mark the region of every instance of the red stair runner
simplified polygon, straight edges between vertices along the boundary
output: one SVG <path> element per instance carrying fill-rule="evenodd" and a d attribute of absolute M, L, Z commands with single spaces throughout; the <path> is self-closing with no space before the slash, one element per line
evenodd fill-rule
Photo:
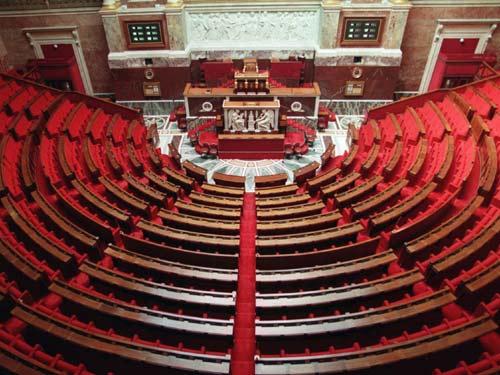
<path fill-rule="evenodd" d="M 238 269 L 238 282 L 236 302 L 236 313 L 233 331 L 233 346 L 231 360 L 231 375 L 251 375 L 255 374 L 254 357 L 256 345 L 255 340 L 255 312 L 256 272 L 255 245 L 256 229 L 256 214 L 255 193 L 245 193 L 243 199 L 243 206 L 240 227 L 240 249 Z"/>

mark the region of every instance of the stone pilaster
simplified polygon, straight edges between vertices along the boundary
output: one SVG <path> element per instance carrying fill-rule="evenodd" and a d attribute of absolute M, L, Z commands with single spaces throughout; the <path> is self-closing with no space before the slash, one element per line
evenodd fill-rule
<path fill-rule="evenodd" d="M 333 0 L 325 0 L 322 4 L 321 24 L 320 29 L 320 48 L 325 49 L 331 49 L 337 47 L 337 34 L 339 26 L 340 13 L 341 9 L 341 2 Z"/>

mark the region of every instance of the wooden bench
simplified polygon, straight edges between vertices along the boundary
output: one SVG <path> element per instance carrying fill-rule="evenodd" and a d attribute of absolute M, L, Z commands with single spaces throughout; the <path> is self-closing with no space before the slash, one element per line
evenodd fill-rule
<path fill-rule="evenodd" d="M 71 184 L 85 202 L 92 208 L 109 219 L 113 222 L 115 221 L 121 225 L 128 227 L 130 226 L 130 215 L 124 211 L 116 207 L 104 200 L 86 187 L 85 184 L 76 178 L 71 181 Z"/>
<path fill-rule="evenodd" d="M 158 212 L 158 216 L 162 219 L 164 224 L 170 227 L 189 230 L 197 232 L 208 233 L 229 234 L 234 235 L 239 233 L 240 229 L 240 223 L 236 220 L 226 220 L 214 219 L 203 217 L 194 216 L 186 214 L 169 211 L 163 209 Z"/>
<path fill-rule="evenodd" d="M 462 269 L 464 264 L 473 261 L 473 256 L 481 252 L 484 246 L 491 241 L 493 243 L 498 244 L 498 239 L 500 231 L 500 218 L 498 215 L 495 220 L 493 220 L 478 233 L 471 241 L 464 243 L 456 250 L 430 262 L 426 276 L 434 283 L 437 281 L 441 281 L 444 277 L 448 277 L 452 274 L 457 273 Z"/>
<path fill-rule="evenodd" d="M 301 269 L 324 265 L 329 265 L 336 264 L 340 262 L 349 262 L 354 263 L 366 260 L 370 262 L 374 259 L 375 263 L 384 262 L 389 263 L 398 259 L 392 251 L 387 254 L 382 255 L 378 252 L 379 257 L 366 259 L 375 254 L 381 236 L 375 236 L 375 237 L 362 241 L 358 241 L 354 243 L 340 246 L 335 246 L 321 250 L 315 249 L 308 251 L 288 253 L 290 252 L 267 254 L 257 253 L 256 259 L 257 269 L 257 275 L 264 270 L 274 271 L 279 270 L 289 271 L 291 269 Z"/>
<path fill-rule="evenodd" d="M 393 152 L 382 172 L 384 176 L 389 177 L 393 173 L 397 166 L 401 158 L 403 151 L 403 142 L 400 140 L 398 138 L 393 146 Z"/>
<path fill-rule="evenodd" d="M 205 251 L 214 251 L 230 253 L 238 252 L 239 246 L 239 235 L 219 235 L 182 230 L 157 224 L 141 219 L 137 224 L 137 228 L 142 230 L 152 237 L 170 244 L 180 244 L 184 246 L 188 246 Z"/>
<path fill-rule="evenodd" d="M 351 173 L 328 185 L 321 188 L 321 196 L 324 200 L 333 196 L 333 195 L 346 188 L 353 184 L 357 179 L 362 176 L 357 172 L 351 172 Z"/>
<path fill-rule="evenodd" d="M 195 164 L 188 160 L 184 160 L 186 161 L 182 162 L 182 166 L 186 172 L 187 176 L 188 176 L 196 180 L 199 184 L 203 184 L 207 179 L 207 170 Z"/>
<path fill-rule="evenodd" d="M 338 207 L 342 207 L 346 206 L 352 203 L 352 201 L 356 200 L 372 190 L 376 187 L 378 183 L 382 182 L 384 178 L 378 175 L 375 175 L 362 183 L 348 190 L 334 194 L 334 199 Z"/>
<path fill-rule="evenodd" d="M 364 162 L 362 163 L 361 168 L 362 172 L 366 175 L 370 170 L 373 166 L 378 157 L 380 150 L 380 145 L 378 144 L 373 144 Z"/>
<path fill-rule="evenodd" d="M 319 162 L 313 161 L 305 166 L 294 170 L 294 182 L 299 185 L 305 182 L 306 180 L 313 179 L 315 175 L 316 171 L 320 166 Z"/>
<path fill-rule="evenodd" d="M 133 322 L 170 331 L 174 340 L 180 324 L 188 325 L 188 332 L 199 334 L 214 334 L 231 336 L 233 327 L 232 322 L 228 320 L 192 317 L 182 314 L 176 314 L 155 310 L 140 306 L 134 305 L 114 299 L 112 300 L 92 293 L 86 290 L 79 289 L 73 285 L 62 281 L 57 280 L 48 287 L 50 291 L 59 295 L 66 299 L 71 301 L 95 314 L 105 314 L 113 318 L 120 319 L 126 322 L 132 321 Z"/>
<path fill-rule="evenodd" d="M 417 147 L 417 154 L 413 162 L 410 166 L 408 170 L 409 178 L 414 180 L 420 172 L 427 156 L 428 146 L 428 142 L 426 138 L 420 137 Z"/>
<path fill-rule="evenodd" d="M 256 205 L 258 210 L 261 209 L 282 207 L 302 204 L 306 204 L 312 197 L 307 193 L 303 193 L 301 194 L 296 194 L 284 196 L 271 197 L 267 198 L 260 198 L 256 199 Z"/>
<path fill-rule="evenodd" d="M 127 268 L 134 268 L 141 276 L 148 277 L 152 274 L 170 277 L 179 277 L 180 279 L 189 278 L 196 283 L 202 283 L 214 281 L 221 282 L 228 286 L 234 286 L 237 281 L 238 276 L 238 272 L 237 268 L 218 268 L 203 266 L 197 266 L 190 264 L 186 264 L 183 262 L 175 262 L 158 257 L 128 250 L 114 245 L 110 245 L 104 250 L 104 254 L 112 258 L 119 265 L 123 265 Z M 169 251 L 165 247 L 164 251 Z"/>
<path fill-rule="evenodd" d="M 371 228 L 377 230 L 382 227 L 386 226 L 390 223 L 401 217 L 416 207 L 424 201 L 436 188 L 437 184 L 433 182 L 430 182 L 423 187 L 417 192 L 407 199 L 404 200 L 394 206 L 390 207 L 383 211 L 370 216 L 370 220 Z"/>
<path fill-rule="evenodd" d="M 151 202 L 161 206 L 165 205 L 167 194 L 163 193 L 149 185 L 144 183 L 129 173 L 126 173 L 121 176 L 128 184 L 128 188 L 147 202 Z"/>
<path fill-rule="evenodd" d="M 111 140 L 112 139 L 106 138 L 104 144 L 105 142 L 105 151 L 106 157 L 110 165 L 112 170 L 116 175 L 117 176 L 119 176 L 123 174 L 123 168 L 121 164 L 119 162 L 115 154 L 114 147 Z"/>
<path fill-rule="evenodd" d="M 242 198 L 244 194 L 245 190 L 241 188 L 237 188 L 205 183 L 201 187 L 204 193 L 214 195 L 226 197 L 238 198 Z"/>
<path fill-rule="evenodd" d="M 156 169 L 156 170 L 160 170 L 163 166 L 163 163 L 161 158 L 158 154 L 157 150 L 153 144 L 148 141 L 146 144 L 146 151 L 151 162 Z"/>
<path fill-rule="evenodd" d="M 465 303 L 468 307 L 472 305 L 476 305 L 485 300 L 481 295 L 484 292 L 488 293 L 490 291 L 498 290 L 498 288 L 500 277 L 500 261 L 496 259 L 496 261 L 460 283 L 455 292 L 460 301 Z"/>
<path fill-rule="evenodd" d="M 389 367 L 393 364 L 399 364 L 404 360 L 408 366 L 418 360 L 425 360 L 431 355 L 435 355 L 439 352 L 455 349 L 461 345 L 466 345 L 484 335 L 497 329 L 497 325 L 487 314 L 465 323 L 447 328 L 438 332 L 421 335 L 415 338 L 385 345 L 365 348 L 355 353 L 350 351 L 346 353 L 324 354 L 320 356 L 312 356 L 307 354 L 290 356 L 284 355 L 273 357 L 260 356 L 256 362 L 256 367 L 261 371 L 256 374 L 274 374 L 287 372 L 292 373 L 299 371 L 306 373 L 341 373 L 347 370 L 353 373 L 362 373 L 368 368 L 374 371 L 378 371 L 384 366 Z"/>
<path fill-rule="evenodd" d="M 337 222 L 342 216 L 339 211 L 333 211 L 322 214 L 309 216 L 295 219 L 288 219 L 265 221 L 257 221 L 257 233 L 264 235 L 280 234 L 293 233 L 297 233 L 315 230 L 320 230 L 335 226 Z"/>
<path fill-rule="evenodd" d="M 312 319 L 305 318 L 301 319 L 271 320 L 260 320 L 256 322 L 256 334 L 258 337 L 297 336 L 302 337 L 305 331 L 310 338 L 311 335 L 336 334 L 344 334 L 348 331 L 362 329 L 377 329 L 380 325 L 401 324 L 403 319 L 408 323 L 423 317 L 430 312 L 437 310 L 448 304 L 455 302 L 456 298 L 447 288 L 442 290 L 407 300 L 399 301 L 388 306 L 385 305 L 357 312 L 338 315 L 327 315 L 316 317 Z"/>
<path fill-rule="evenodd" d="M 444 139 L 446 149 L 446 153 L 445 158 L 434 178 L 435 181 L 442 182 L 447 176 L 452 164 L 454 157 L 455 149 L 455 145 L 454 138 L 451 134 L 447 134 Z"/>
<path fill-rule="evenodd" d="M 416 125 L 420 136 L 418 137 L 421 138 L 426 136 L 426 130 L 424 125 L 420 117 L 413 107 L 408 107 L 408 110 L 413 119 Z"/>
<path fill-rule="evenodd" d="M 315 215 L 320 214 L 325 207 L 322 201 L 317 201 L 315 202 L 284 207 L 262 208 L 258 208 L 257 213 L 257 220 L 274 220 L 294 218 Z"/>
<path fill-rule="evenodd" d="M 435 102 L 431 101 L 427 101 L 427 103 L 438 118 L 441 125 L 443 126 L 445 134 L 450 134 L 452 131 L 451 127 L 449 123 L 445 117 L 442 112 L 436 104 Z"/>
<path fill-rule="evenodd" d="M 79 268 L 81 272 L 88 274 L 92 278 L 119 290 L 123 289 L 129 291 L 131 295 L 142 295 L 153 301 L 158 299 L 168 303 L 186 303 L 201 306 L 210 304 L 211 305 L 229 309 L 234 307 L 234 299 L 231 292 L 214 291 L 207 289 L 202 290 L 198 289 L 181 287 L 175 285 L 151 281 L 139 277 L 126 274 L 117 270 L 112 270 L 101 265 L 96 264 L 86 260 Z"/>
<path fill-rule="evenodd" d="M 66 342 L 72 346 L 83 347 L 89 350 L 116 356 L 117 360 L 122 357 L 140 367 L 143 362 L 149 365 L 167 368 L 189 370 L 193 371 L 201 366 L 206 370 L 210 370 L 214 372 L 225 373 L 229 371 L 229 355 L 213 355 L 197 353 L 190 351 L 184 352 L 178 349 L 168 349 L 163 347 L 148 345 L 115 335 L 106 335 L 72 324 L 70 320 L 66 321 L 59 320 L 29 306 L 23 304 L 17 306 L 13 311 L 13 315 L 39 330 Z"/>
<path fill-rule="evenodd" d="M 310 192 L 314 193 L 320 189 L 321 187 L 329 184 L 333 182 L 342 171 L 338 168 L 334 168 L 324 173 L 307 180 L 307 187 Z"/>
<path fill-rule="evenodd" d="M 362 298 L 377 297 L 383 298 L 385 294 L 395 291 L 409 289 L 416 283 L 424 280 L 424 276 L 415 268 L 410 270 L 382 278 L 364 282 L 351 284 L 343 286 L 290 293 L 261 293 L 256 296 L 256 304 L 259 309 L 280 307 L 281 308 L 304 307 L 337 304 L 347 301 L 357 300 Z"/>
<path fill-rule="evenodd" d="M 143 173 L 144 169 L 144 167 L 143 163 L 138 157 L 135 149 L 133 144 L 128 142 L 127 142 L 126 146 L 127 152 L 128 157 L 131 163 L 134 170 L 140 173 Z"/>
<path fill-rule="evenodd" d="M 493 190 L 498 171 L 498 157 L 495 142 L 492 137 L 484 135 L 479 146 L 480 172 L 479 188 L 478 190 L 481 195 L 487 198 Z"/>
<path fill-rule="evenodd" d="M 133 146 L 138 147 L 142 145 L 142 139 L 137 137 L 136 136 L 137 128 L 144 126 L 137 120 L 133 120 L 129 122 L 127 129 L 126 138 L 127 142 L 133 145 Z"/>
<path fill-rule="evenodd" d="M 173 169 L 166 167 L 162 169 L 163 173 L 167 176 L 167 180 L 173 183 L 173 184 L 181 186 L 185 191 L 190 192 L 194 186 L 194 182 L 195 180 Z"/>
<path fill-rule="evenodd" d="M 98 255 L 99 241 L 99 237 L 86 231 L 61 214 L 58 209 L 52 206 L 42 194 L 36 190 L 31 193 L 31 195 L 34 201 L 43 214 L 51 221 L 53 225 L 60 229 L 64 234 L 71 238 L 93 255 Z"/>
<path fill-rule="evenodd" d="M 93 179 L 97 179 L 97 178 L 101 173 L 100 169 L 98 168 L 94 159 L 94 155 L 93 154 L 90 150 L 90 141 L 91 143 L 90 137 L 85 137 L 83 140 L 83 154 L 85 163 L 89 172 Z"/>
<path fill-rule="evenodd" d="M 177 168 L 181 168 L 182 165 L 181 162 L 182 157 L 179 151 L 176 146 L 172 143 L 169 143 L 167 147 L 168 147 L 169 152 L 169 156 L 170 158 L 174 163 Z"/>
<path fill-rule="evenodd" d="M 333 156 L 335 156 L 335 145 L 332 141 L 325 150 L 320 157 L 321 159 L 321 167 L 325 167 Z"/>
<path fill-rule="evenodd" d="M 246 177 L 244 176 L 239 176 L 229 175 L 222 173 L 218 172 L 214 172 L 212 176 L 212 177 L 216 184 L 232 187 L 243 188 L 245 187 Z"/>
<path fill-rule="evenodd" d="M 224 220 L 239 220 L 241 213 L 241 208 L 226 208 L 201 204 L 193 203 L 187 203 L 179 200 L 175 203 L 175 207 L 179 210 L 179 212 L 188 214 L 196 216 L 219 219 Z"/>
<path fill-rule="evenodd" d="M 139 198 L 120 187 L 120 186 L 111 179 L 105 176 L 102 176 L 97 179 L 104 187 L 109 194 L 116 200 L 123 205 L 129 210 L 137 214 L 142 215 L 149 217 L 153 216 L 152 215 L 152 211 L 150 205 L 145 201 Z"/>
<path fill-rule="evenodd" d="M 472 119 L 471 122 L 471 131 L 474 138 L 474 139 L 478 145 L 479 144 L 484 134 L 485 135 L 490 135 L 490 130 L 488 126 L 481 116 L 475 114 Z"/>
<path fill-rule="evenodd" d="M 400 179 L 391 184 L 387 188 L 368 198 L 363 201 L 357 203 L 352 205 L 353 217 L 358 218 L 368 213 L 386 202 L 394 197 L 407 185 L 409 181 L 405 179 Z"/>
<path fill-rule="evenodd" d="M 473 86 L 470 86 L 470 88 L 474 94 L 482 99 L 489 107 L 488 114 L 487 112 L 486 116 L 488 119 L 492 119 L 497 111 L 497 107 L 495 103 L 482 91 Z M 469 121 L 475 114 L 474 112 L 469 118 Z"/>
<path fill-rule="evenodd" d="M 274 187 L 284 185 L 288 179 L 288 175 L 285 173 L 278 173 L 278 174 L 259 176 L 255 176 L 255 187 L 258 188 Z"/>
<path fill-rule="evenodd" d="M 4 238 L 0 237 L 0 258 L 2 261 L 2 267 L 5 269 L 11 269 L 16 276 L 16 282 L 22 286 L 30 290 L 31 293 L 38 295 L 44 290 L 48 282 L 48 279 L 44 273 L 43 270 L 34 265 L 29 259 L 22 255 Z"/>
<path fill-rule="evenodd" d="M 17 209 L 16 204 L 11 200 L 10 196 L 0 198 L 3 206 L 7 211 L 11 219 L 19 230 L 22 235 L 33 243 L 40 249 L 44 259 L 48 258 L 55 263 L 60 270 L 66 275 L 68 275 L 74 271 L 76 263 L 74 258 L 63 248 L 59 244 L 55 243 L 41 234 L 37 227 Z"/>
<path fill-rule="evenodd" d="M 359 145 L 357 144 L 351 144 L 348 156 L 342 161 L 342 170 L 346 170 L 348 168 L 352 165 L 354 161 L 357 156 L 359 149 Z"/>
<path fill-rule="evenodd" d="M 31 134 L 26 137 L 22 147 L 21 158 L 21 175 L 24 186 L 28 192 L 32 191 L 36 188 L 36 184 L 34 176 L 32 170 L 32 162 L 34 159 L 34 135 Z"/>
<path fill-rule="evenodd" d="M 324 230 L 307 232 L 290 235 L 271 235 L 267 236 L 261 235 L 257 235 L 256 242 L 256 248 L 258 252 L 275 251 L 279 249 L 286 249 L 302 251 L 308 247 L 317 246 L 320 244 L 331 244 L 340 240 L 344 240 L 355 237 L 364 228 L 359 222 L 355 221 L 344 225 Z"/>
<path fill-rule="evenodd" d="M 160 176 L 154 172 L 149 170 L 144 171 L 144 175 L 154 187 L 166 194 L 175 198 L 180 194 L 181 188 L 178 186 L 164 179 Z"/>
<path fill-rule="evenodd" d="M 63 374 L 60 370 L 54 367 L 51 367 L 35 359 L 32 354 L 26 354 L 12 348 L 11 346 L 3 342 L 0 342 L 0 361 L 2 368 L 6 370 L 8 374 L 38 375 L 55 374 Z M 59 358 L 57 362 L 61 362 Z"/>
<path fill-rule="evenodd" d="M 465 115 L 469 121 L 470 119 L 471 121 L 473 114 L 474 116 L 475 111 L 469 103 L 460 95 L 454 91 L 450 91 L 449 90 L 448 95 L 452 101 L 456 104 Z"/>
<path fill-rule="evenodd" d="M 295 184 L 288 184 L 290 185 L 285 185 L 276 187 L 262 188 L 256 188 L 255 191 L 256 198 L 266 198 L 280 196 L 296 194 L 298 190 L 298 186 Z"/>
<path fill-rule="evenodd" d="M 55 185 L 51 184 L 52 189 L 57 195 L 59 203 L 67 214 L 67 215 L 72 217 L 87 230 L 92 233 L 97 234 L 105 240 L 109 242 L 114 240 L 114 233 L 115 229 L 108 223 L 101 220 L 96 216 L 82 207 L 76 202 L 64 191 L 59 190 Z M 115 225 L 114 220 L 112 225 Z"/>
<path fill-rule="evenodd" d="M 378 122 L 372 119 L 368 121 L 373 133 L 373 143 L 378 144 L 380 144 L 381 140 L 381 134 Z"/>
<path fill-rule="evenodd" d="M 238 254 L 218 253 L 203 252 L 177 247 L 171 246 L 154 241 L 150 241 L 146 239 L 142 239 L 123 233 L 122 237 L 125 249 L 134 253 L 178 263 L 187 266 L 192 265 L 206 267 L 210 267 L 222 269 L 231 269 L 233 270 L 238 268 Z"/>
<path fill-rule="evenodd" d="M 429 230 L 425 233 L 405 243 L 403 249 L 407 255 L 413 258 L 418 256 L 423 253 L 440 241 L 447 238 L 453 232 L 465 224 L 472 216 L 476 210 L 480 207 L 484 200 L 485 199 L 479 196 L 474 198 L 471 202 L 458 213 L 442 223 L 439 226 Z"/>
<path fill-rule="evenodd" d="M 75 178 L 75 172 L 71 166 L 69 164 L 66 154 L 66 141 L 69 142 L 69 140 L 66 135 L 65 135 L 58 137 L 57 150 L 57 157 L 62 170 L 64 175 L 67 179 L 71 179 Z"/>
<path fill-rule="evenodd" d="M 403 134 L 400 123 L 399 122 L 395 114 L 393 113 L 389 113 L 389 116 L 390 122 L 394 130 L 396 140 L 400 140 L 403 138 Z"/>
<path fill-rule="evenodd" d="M 241 208 L 243 202 L 242 198 L 235 198 L 218 196 L 196 192 L 197 191 L 193 191 L 189 196 L 192 202 L 205 205 L 226 208 Z"/>

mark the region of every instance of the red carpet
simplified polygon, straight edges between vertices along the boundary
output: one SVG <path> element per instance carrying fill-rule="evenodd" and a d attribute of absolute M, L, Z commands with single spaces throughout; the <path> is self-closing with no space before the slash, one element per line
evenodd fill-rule
<path fill-rule="evenodd" d="M 254 357 L 256 345 L 255 340 L 255 314 L 256 271 L 255 248 L 256 224 L 256 216 L 255 193 L 244 193 L 243 206 L 240 227 L 240 249 L 238 269 L 238 281 L 236 303 L 236 313 L 233 331 L 233 347 L 231 359 L 231 375 L 252 375 L 255 373 L 254 362 Z"/>

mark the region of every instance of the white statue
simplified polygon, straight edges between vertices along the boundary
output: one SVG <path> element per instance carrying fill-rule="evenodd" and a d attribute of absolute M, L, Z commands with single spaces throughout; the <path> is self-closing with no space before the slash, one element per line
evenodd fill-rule
<path fill-rule="evenodd" d="M 271 110 L 263 110 L 257 118 L 255 122 L 257 132 L 258 131 L 268 131 L 268 132 L 272 130 L 274 121 L 274 112 Z"/>
<path fill-rule="evenodd" d="M 229 129 L 235 131 L 242 131 L 246 129 L 245 124 L 244 113 L 240 113 L 238 109 L 231 111 L 229 125 Z"/>

